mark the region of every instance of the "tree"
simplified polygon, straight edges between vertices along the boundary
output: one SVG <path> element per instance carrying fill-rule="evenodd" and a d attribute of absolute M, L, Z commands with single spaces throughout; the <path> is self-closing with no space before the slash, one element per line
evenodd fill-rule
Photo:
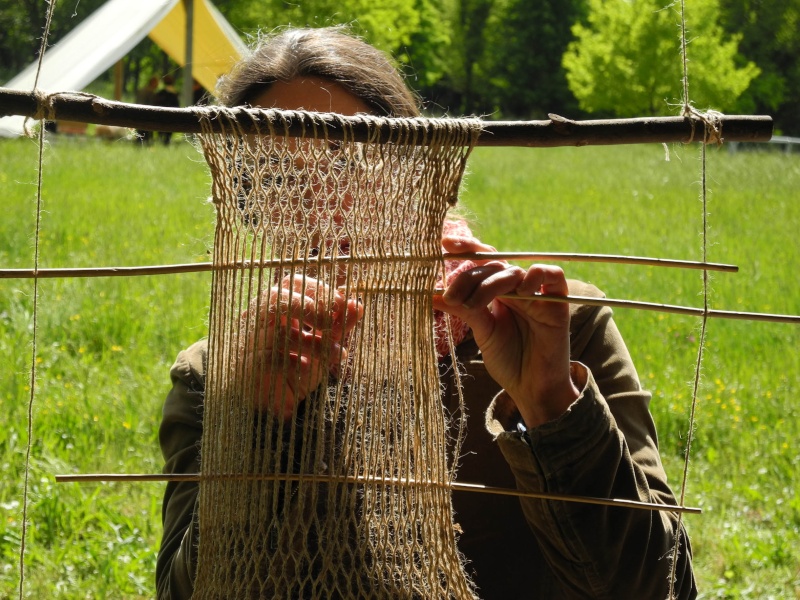
<path fill-rule="evenodd" d="M 589 112 L 609 113 L 625 117 L 675 112 L 675 105 L 682 105 L 682 63 L 680 56 L 678 4 L 663 7 L 660 0 L 589 0 L 587 24 L 576 24 L 573 29 L 576 40 L 570 44 L 563 58 L 569 86 L 583 109 Z M 711 107 L 725 112 L 736 108 L 736 102 L 760 71 L 753 62 L 743 61 L 737 50 L 742 35 L 725 36 L 719 23 L 719 0 L 693 0 L 687 3 L 689 86 L 690 101 L 699 108 Z"/>
<path fill-rule="evenodd" d="M 504 115 L 520 118 L 540 118 L 550 112 L 573 114 L 577 109 L 577 102 L 568 87 L 561 61 L 569 43 L 573 40 L 572 25 L 586 15 L 586 0 L 510 0 L 494 21 L 493 43 L 486 72 L 487 77 L 495 96 L 494 102 Z"/>
<path fill-rule="evenodd" d="M 452 28 L 442 25 L 448 22 L 452 8 L 452 2 L 432 0 L 416 0 L 415 9 L 418 14 L 418 28 L 411 34 L 409 44 L 399 50 L 398 58 L 406 67 L 406 75 L 410 86 L 416 89 L 434 110 L 448 105 L 452 99 L 448 83 L 452 61 L 454 38 Z"/>
<path fill-rule="evenodd" d="M 361 35 L 374 46 L 395 54 L 401 47 L 409 45 L 412 35 L 419 27 L 419 14 L 415 7 L 415 0 L 384 0 L 380 3 L 369 0 L 305 0 L 298 2 L 283 0 L 217 0 L 217 7 L 239 29 L 249 35 L 256 35 L 260 32 L 268 32 L 288 26 L 301 27 L 315 27 L 347 25 L 353 33 Z"/>
<path fill-rule="evenodd" d="M 742 112 L 768 113 L 773 115 L 777 129 L 782 129 L 800 136 L 800 43 L 800 0 L 721 0 L 722 23 L 727 32 L 741 32 L 740 50 L 742 54 L 759 65 L 761 72 L 742 96 L 739 105 Z"/>
<path fill-rule="evenodd" d="M 486 58 L 492 47 L 489 24 L 503 0 L 444 0 L 438 3 L 437 11 L 440 21 L 420 34 L 427 35 L 436 32 L 439 44 L 434 44 L 437 53 L 436 64 L 439 71 L 434 79 L 436 83 L 426 90 L 440 107 L 449 113 L 470 114 L 485 112 L 492 107 L 486 103 L 489 88 L 485 73 Z M 429 5 L 429 1 L 419 2 L 420 6 Z M 446 38 L 441 37 L 443 31 L 447 31 Z"/>
<path fill-rule="evenodd" d="M 4 83 L 33 61 L 38 57 L 43 32 L 50 3 L 40 0 L 0 0 L 0 82 Z M 70 2 L 60 2 L 55 6 L 47 45 L 51 46 L 62 38 L 107 0 L 74 0 Z"/>

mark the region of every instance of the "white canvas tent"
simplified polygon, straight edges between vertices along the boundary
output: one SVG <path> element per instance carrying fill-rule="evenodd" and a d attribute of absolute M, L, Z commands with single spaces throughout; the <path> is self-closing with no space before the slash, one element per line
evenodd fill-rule
<path fill-rule="evenodd" d="M 183 0 L 110 0 L 82 22 L 56 45 L 46 51 L 37 88 L 45 92 L 80 91 L 131 51 L 147 35 L 176 62 L 183 66 L 185 62 L 186 28 L 186 10 Z M 235 61 L 245 53 L 246 47 L 233 28 L 208 0 L 195 0 L 193 7 L 192 68 L 193 77 L 207 89 L 213 90 L 219 76 L 227 72 Z M 20 90 L 33 90 L 38 63 L 34 62 L 3 87 Z M 0 137 L 16 137 L 23 133 L 23 117 L 0 117 Z"/>

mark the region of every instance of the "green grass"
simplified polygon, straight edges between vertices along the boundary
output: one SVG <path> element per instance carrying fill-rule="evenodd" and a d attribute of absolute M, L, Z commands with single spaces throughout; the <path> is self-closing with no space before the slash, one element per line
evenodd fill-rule
<path fill-rule="evenodd" d="M 53 474 L 76 472 L 159 472 L 162 463 L 156 438 L 161 404 L 169 386 L 168 371 L 177 351 L 204 335 L 209 294 L 208 275 L 187 274 L 144 278 L 49 279 L 40 281 L 37 362 L 38 381 L 35 407 L 26 588 L 34 598 L 152 597 L 155 555 L 160 534 L 160 486 L 55 484 Z M 141 150 L 124 143 L 108 144 L 87 140 L 57 140 L 46 151 L 40 250 L 40 267 L 164 264 L 206 260 L 213 230 L 213 209 L 207 202 L 208 180 L 201 156 L 187 145 Z M 17 585 L 16 565 L 21 521 L 20 503 L 31 355 L 32 282 L 28 280 L 0 280 L 0 355 L 7 357 L 0 380 L 0 401 L 6 426 L 0 429 L 0 461 L 3 481 L 11 483 L 0 490 L 0 564 L 0 598 L 8 597 Z M 35 145 L 25 139 L 0 143 L 3 220 L 0 224 L 0 265 L 13 268 L 32 267 L 35 194 Z"/>
<path fill-rule="evenodd" d="M 56 279 L 39 281 L 37 372 L 25 589 L 31 598 L 148 598 L 153 596 L 153 575 L 160 528 L 161 484 L 55 484 L 53 474 L 76 472 L 156 472 L 161 467 L 156 435 L 162 403 L 169 386 L 168 369 L 177 352 L 205 334 L 210 278 L 208 273 L 140 278 Z M 709 326 L 685 503 L 703 507 L 704 515 L 687 517 L 703 598 L 800 598 L 800 457 L 793 441 L 800 437 L 798 325 L 711 320 Z M 477 149 L 463 200 L 481 236 L 501 249 L 607 253 L 701 259 L 698 149 L 673 147 L 668 163 L 660 146 L 541 150 Z M 201 156 L 187 144 L 141 149 L 122 143 L 56 139 L 46 150 L 40 244 L 40 267 L 161 264 L 207 260 L 213 232 L 213 210 L 206 200 L 209 182 Z M 740 272 L 712 277 L 711 306 L 733 310 L 800 314 L 800 294 L 794 285 L 800 218 L 800 155 L 736 153 L 709 151 L 709 261 L 739 264 Z M 0 280 L 0 478 L 0 599 L 17 596 L 22 488 L 30 378 L 33 283 L 29 280 Z M 699 319 L 625 309 L 615 313 L 644 383 L 651 391 L 664 461 L 673 486 L 680 489 L 699 331 Z M 0 267 L 32 268 L 37 146 L 28 140 L 0 142 Z M 596 283 L 611 297 L 702 306 L 700 273 L 664 269 L 572 263 L 563 265 L 569 275 Z"/>

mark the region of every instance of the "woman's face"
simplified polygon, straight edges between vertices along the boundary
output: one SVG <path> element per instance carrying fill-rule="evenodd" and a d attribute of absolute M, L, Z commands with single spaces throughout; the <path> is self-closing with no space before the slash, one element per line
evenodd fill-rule
<path fill-rule="evenodd" d="M 290 171 L 310 177 L 302 193 L 303 210 L 284 211 L 279 219 L 277 211 L 272 218 L 277 220 L 289 218 L 310 225 L 312 231 L 323 224 L 325 219 L 332 221 L 334 234 L 338 239 L 321 242 L 318 232 L 313 233 L 310 241 L 314 253 L 330 254 L 334 247 L 338 247 L 338 254 L 349 254 L 350 244 L 342 230 L 345 215 L 353 207 L 353 199 L 348 189 L 346 176 L 340 178 L 338 184 L 333 182 L 333 178 L 327 175 L 334 166 L 327 161 L 337 162 L 335 158 L 339 142 L 328 142 L 334 155 L 326 157 L 324 152 L 298 152 L 294 142 L 290 142 L 288 150 L 294 156 L 289 160 L 293 167 L 280 167 L 285 174 Z M 286 82 L 277 81 L 250 103 L 255 107 L 333 113 L 349 116 L 371 113 L 369 105 L 334 82 L 318 77 L 302 77 Z M 309 170 L 308 160 L 314 160 L 314 167 Z M 320 142 L 306 141 L 313 145 Z M 309 158 L 315 155 L 319 161 Z"/>

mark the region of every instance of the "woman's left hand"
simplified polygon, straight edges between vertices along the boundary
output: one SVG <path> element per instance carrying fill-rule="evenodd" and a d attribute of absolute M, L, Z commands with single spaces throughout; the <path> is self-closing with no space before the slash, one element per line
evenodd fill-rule
<path fill-rule="evenodd" d="M 434 297 L 434 307 L 462 319 L 470 326 L 488 372 L 514 401 L 527 427 L 532 428 L 559 417 L 580 394 L 570 375 L 569 330 L 570 315 L 568 303 L 531 300 L 533 293 L 567 295 L 568 289 L 563 271 L 559 267 L 535 264 L 526 271 L 501 260 L 475 261 L 476 267 L 459 274 L 449 281 L 443 295 Z M 496 250 L 473 237 L 461 236 L 443 236 L 442 245 L 446 252 L 492 252 Z M 520 299 L 497 296 L 518 294 Z"/>

